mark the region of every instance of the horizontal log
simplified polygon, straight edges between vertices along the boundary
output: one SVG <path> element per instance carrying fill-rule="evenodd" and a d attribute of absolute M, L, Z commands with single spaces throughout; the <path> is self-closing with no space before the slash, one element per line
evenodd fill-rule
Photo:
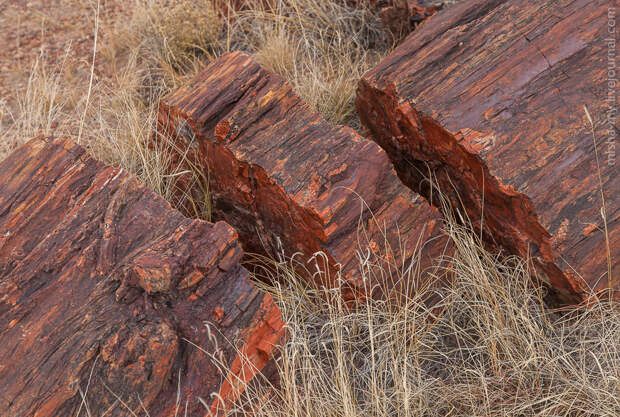
<path fill-rule="evenodd" d="M 147 409 L 151 416 L 173 416 L 179 403 L 179 415 L 184 415 L 186 402 L 189 416 L 205 415 L 198 397 L 212 403 L 211 393 L 221 393 L 224 399 L 232 401 L 240 393 L 227 386 L 212 358 L 219 358 L 229 365 L 238 361 L 237 351 L 229 342 L 237 342 L 260 370 L 267 362 L 283 331 L 279 311 L 269 296 L 257 290 L 249 280 L 249 274 L 239 263 L 243 253 L 233 229 L 223 222 L 213 224 L 184 217 L 164 200 L 121 169 L 104 166 L 69 139 L 33 139 L 0 163 L 0 406 L 3 416 L 53 416 L 86 415 L 86 406 L 93 415 L 129 416 Z M 254 371 L 243 377 L 250 380 Z"/>
<path fill-rule="evenodd" d="M 363 123 L 390 156 L 401 178 L 410 188 L 428 197 L 430 191 L 424 179 L 429 169 L 456 209 L 465 210 L 477 230 L 483 223 L 486 239 L 509 254 L 532 258 L 540 278 L 549 283 L 555 299 L 564 302 L 576 302 L 600 291 L 618 288 L 620 253 L 620 182 L 614 162 L 618 128 L 615 119 L 608 119 L 617 103 L 615 91 L 608 82 L 608 30 L 615 17 L 609 17 L 609 2 L 602 0 L 555 1 L 503 0 L 472 0 L 451 6 L 434 16 L 431 24 L 423 25 L 359 82 L 357 105 Z M 583 110 L 585 104 L 595 120 L 599 162 L 597 166 L 593 138 Z M 602 199 L 599 183 L 599 169 L 605 195 L 607 232 L 601 216 Z"/>
<path fill-rule="evenodd" d="M 360 269 L 360 256 L 376 255 L 385 264 L 401 266 L 411 260 L 419 247 L 425 245 L 415 266 L 427 269 L 446 247 L 446 240 L 440 236 L 441 216 L 426 201 L 401 183 L 384 151 L 373 142 L 362 137 L 348 127 L 330 125 L 300 99 L 284 79 L 264 69 L 246 54 L 235 52 L 220 57 L 184 86 L 164 98 L 160 105 L 159 128 L 172 137 L 180 154 L 176 159 L 186 156 L 190 166 L 201 168 L 208 179 L 216 218 L 227 221 L 237 229 L 246 251 L 277 256 L 282 248 L 288 257 L 299 251 L 303 264 L 318 251 L 326 253 L 330 265 L 340 265 L 345 278 L 357 288 L 380 283 L 376 281 L 364 284 Z M 315 281 L 334 278 L 334 272 L 327 267 L 328 276 L 313 277 Z M 183 191 L 199 196 L 201 190 L 195 188 Z M 390 286 L 397 277 L 390 277 Z"/>

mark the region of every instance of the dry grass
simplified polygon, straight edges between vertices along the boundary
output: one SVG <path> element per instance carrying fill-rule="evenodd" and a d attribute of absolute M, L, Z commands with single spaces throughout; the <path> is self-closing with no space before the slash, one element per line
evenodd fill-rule
<path fill-rule="evenodd" d="M 289 331 L 289 340 L 281 350 L 279 369 L 282 387 L 278 390 L 251 388 L 244 402 L 229 414 L 252 408 L 255 416 L 345 417 L 378 416 L 620 416 L 620 305 L 605 302 L 562 310 L 551 310 L 543 303 L 544 287 L 532 287 L 527 263 L 517 259 L 500 259 L 484 250 L 474 233 L 453 223 L 446 229 L 456 248 L 450 267 L 443 272 L 452 278 L 452 285 L 438 290 L 442 300 L 431 309 L 425 301 L 429 294 L 422 291 L 414 297 L 388 301 L 366 300 L 353 309 L 343 305 L 338 288 L 316 292 L 304 289 L 288 262 L 277 263 L 279 285 L 267 289 L 279 303 Z M 378 267 L 371 259 L 360 261 L 360 273 L 367 274 Z"/>
<path fill-rule="evenodd" d="M 233 48 L 245 50 L 254 54 L 262 65 L 287 79 L 301 97 L 330 122 L 348 124 L 358 128 L 354 105 L 355 91 L 358 80 L 391 48 L 391 38 L 383 29 L 379 19 L 365 8 L 353 8 L 345 6 L 343 2 L 336 2 L 320 0 L 276 0 L 273 8 L 264 8 L 261 0 L 254 0 L 246 10 L 231 14 L 232 26 L 226 42 Z"/>
<path fill-rule="evenodd" d="M 69 98 L 61 93 L 57 70 L 43 67 L 38 59 L 33 65 L 24 90 L 16 98 L 15 111 L 11 111 L 6 100 L 0 102 L 0 159 L 7 155 L 24 141 L 37 135 L 42 131 L 52 131 L 56 120 L 69 117 L 65 112 Z"/>

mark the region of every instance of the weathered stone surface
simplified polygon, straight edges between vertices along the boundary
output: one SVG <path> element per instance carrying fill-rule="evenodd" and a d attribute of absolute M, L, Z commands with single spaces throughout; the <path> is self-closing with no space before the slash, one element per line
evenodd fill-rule
<path fill-rule="evenodd" d="M 331 265 L 341 264 L 346 279 L 361 287 L 357 249 L 365 253 L 368 247 L 383 259 L 395 263 L 412 255 L 415 247 L 427 242 L 418 265 L 424 268 L 445 246 L 445 240 L 426 241 L 439 235 L 440 215 L 421 198 L 402 184 L 383 150 L 373 142 L 362 137 L 348 127 L 330 125 L 304 103 L 281 77 L 262 68 L 247 55 L 237 52 L 219 58 L 186 85 L 163 99 L 160 107 L 159 126 L 176 139 L 179 151 L 187 154 L 193 165 L 208 169 L 215 216 L 232 224 L 238 231 L 247 252 L 276 254 L 283 248 L 287 257 L 298 251 L 307 257 L 318 251 L 326 251 Z"/>
<path fill-rule="evenodd" d="M 443 2 L 435 0 L 342 0 L 346 4 L 350 6 L 360 6 L 369 7 L 380 16 L 383 25 L 394 37 L 396 41 L 401 40 L 425 20 L 430 17 L 443 8 Z"/>
<path fill-rule="evenodd" d="M 407 35 L 426 19 L 434 14 L 442 8 L 441 4 L 427 4 L 428 2 L 413 0 L 390 0 L 383 3 L 387 3 L 380 8 L 380 14 L 383 25 L 393 34 L 396 39 L 402 39 Z"/>
<path fill-rule="evenodd" d="M 391 157 L 402 180 L 424 196 L 430 193 L 423 179 L 429 168 L 456 208 L 462 204 L 477 229 L 483 220 L 486 237 L 510 253 L 525 257 L 531 254 L 541 277 L 551 284 L 559 300 L 575 301 L 596 290 L 618 287 L 620 252 L 619 178 L 612 159 L 605 152 L 614 150 L 618 123 L 607 124 L 606 119 L 609 104 L 618 105 L 607 82 L 608 1 L 599 0 L 560 1 L 498 0 L 472 0 L 452 6 L 434 16 L 432 25 L 425 25 L 411 35 L 390 55 L 359 82 L 357 105 L 363 122 Z M 583 110 L 586 104 L 596 121 L 601 175 L 605 192 L 613 273 L 608 275 L 605 238 L 600 212 L 601 200 L 593 142 Z"/>
<path fill-rule="evenodd" d="M 85 410 L 81 400 L 83 394 L 92 415 L 132 416 L 120 401 L 142 416 L 142 403 L 151 416 L 174 416 L 178 396 L 182 416 L 187 402 L 189 416 L 202 416 L 206 412 L 198 397 L 212 404 L 211 392 L 220 392 L 227 401 L 240 394 L 225 384 L 209 354 L 234 364 L 237 351 L 223 339 L 248 341 L 242 348 L 259 369 L 266 363 L 283 330 L 279 312 L 270 297 L 258 291 L 248 280 L 248 273 L 238 263 L 243 254 L 233 229 L 221 221 L 215 224 L 188 219 L 124 171 L 101 164 L 68 139 L 33 139 L 0 164 L 0 362 L 0 407 L 2 416 L 69 416 Z"/>

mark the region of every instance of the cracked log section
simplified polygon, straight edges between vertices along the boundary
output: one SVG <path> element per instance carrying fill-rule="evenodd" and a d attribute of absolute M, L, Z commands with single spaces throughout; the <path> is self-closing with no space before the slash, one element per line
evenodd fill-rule
<path fill-rule="evenodd" d="M 242 348 L 259 368 L 265 364 L 282 331 L 280 316 L 270 297 L 257 291 L 238 262 L 243 254 L 233 229 L 223 222 L 213 224 L 187 218 L 124 171 L 101 164 L 68 139 L 33 139 L 0 164 L 0 371 L 0 408 L 9 416 L 70 416 L 87 407 L 93 415 L 135 416 L 121 404 L 121 400 L 136 413 L 143 414 L 140 401 L 152 416 L 174 416 L 178 389 L 182 416 L 188 400 L 188 416 L 205 415 L 198 396 L 211 403 L 213 391 L 231 400 L 238 394 L 222 378 L 209 354 L 234 364 L 240 361 L 224 337 L 249 341 Z"/>
<path fill-rule="evenodd" d="M 374 261 L 395 264 L 409 260 L 417 248 L 425 244 L 416 265 L 424 269 L 445 248 L 446 242 L 440 235 L 440 215 L 426 201 L 403 185 L 384 151 L 372 141 L 363 138 L 350 128 L 328 124 L 295 94 L 287 82 L 279 76 L 264 69 L 246 54 L 235 52 L 220 57 L 186 85 L 162 100 L 159 117 L 160 126 L 175 138 L 178 149 L 187 154 L 192 165 L 207 170 L 215 217 L 230 222 L 237 230 L 247 252 L 276 255 L 284 248 L 286 257 L 300 251 L 302 261 L 318 251 L 326 252 L 331 266 L 341 265 L 344 275 L 354 288 L 362 288 L 357 250 Z M 329 279 L 336 275 L 331 267 Z M 195 187 L 190 191 L 199 194 L 200 190 Z"/>
<path fill-rule="evenodd" d="M 359 82 L 357 105 L 362 121 L 376 140 L 389 154 L 402 180 L 414 190 L 428 197 L 429 189 L 423 179 L 429 168 L 455 207 L 461 207 L 457 193 L 475 228 L 479 230 L 483 212 L 485 237 L 511 254 L 532 257 L 540 276 L 549 284 L 556 299 L 562 302 L 577 302 L 593 292 L 618 287 L 620 244 L 619 178 L 612 159 L 618 127 L 606 122 L 608 106 L 617 102 L 615 96 L 609 98 L 606 78 L 607 58 L 608 2 L 603 0 L 550 1 L 510 0 L 472 0 L 452 6 L 434 16 L 432 23 L 417 30 Z M 593 141 L 584 113 L 585 104 L 595 120 L 601 174 L 607 207 L 607 220 L 612 273 L 608 273 L 605 232 L 601 214 L 601 199 Z"/>

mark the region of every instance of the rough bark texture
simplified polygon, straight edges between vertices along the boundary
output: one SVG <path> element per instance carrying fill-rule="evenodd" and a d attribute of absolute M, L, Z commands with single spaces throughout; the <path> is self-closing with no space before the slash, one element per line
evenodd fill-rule
<path fill-rule="evenodd" d="M 283 331 L 280 316 L 270 297 L 261 293 L 248 281 L 248 273 L 238 264 L 243 253 L 232 228 L 221 221 L 215 224 L 188 219 L 124 171 L 101 164 L 68 139 L 33 139 L 0 164 L 0 361 L 0 407 L 2 416 L 67 416 L 86 413 L 80 397 L 84 395 L 91 415 L 131 416 L 120 400 L 142 416 L 140 400 L 151 416 L 174 416 L 178 390 L 182 416 L 187 399 L 189 416 L 205 415 L 197 397 L 212 402 L 211 392 L 219 392 L 229 401 L 239 394 L 226 384 L 208 354 L 213 354 L 228 363 L 237 361 L 235 351 L 224 339 L 249 341 L 242 348 L 259 368 L 264 366 Z"/>
<path fill-rule="evenodd" d="M 440 215 L 421 198 L 402 184 L 383 150 L 373 142 L 360 136 L 348 127 L 330 125 L 308 107 L 282 78 L 262 68 L 247 55 L 236 52 L 219 58 L 186 85 L 163 99 L 160 108 L 160 126 L 176 139 L 178 149 L 187 154 L 193 165 L 207 169 L 215 215 L 236 227 L 247 252 L 278 254 L 282 248 L 287 256 L 299 251 L 307 257 L 318 251 L 326 251 L 331 265 L 340 264 L 347 279 L 358 287 L 362 286 L 356 250 L 360 249 L 365 254 L 368 247 L 385 261 L 393 263 L 412 256 L 415 247 L 440 234 Z M 418 265 L 424 267 L 445 247 L 445 239 L 438 239 L 427 243 Z"/>
<path fill-rule="evenodd" d="M 423 178 L 429 168 L 456 208 L 462 205 L 478 230 L 483 216 L 486 238 L 511 253 L 525 257 L 531 255 L 542 278 L 550 283 L 560 301 L 576 301 L 595 290 L 618 287 L 618 263 L 620 259 L 620 241 L 619 180 L 612 156 L 618 128 L 606 121 L 609 104 L 617 105 L 616 96 L 608 97 L 607 70 L 608 2 L 603 0 L 551 1 L 510 0 L 472 0 L 452 6 L 433 17 L 432 25 L 425 25 L 411 35 L 390 55 L 360 81 L 357 104 L 362 121 L 390 156 L 402 180 L 414 190 L 428 196 L 429 191 Z M 601 200 L 593 140 L 582 108 L 586 104 L 596 123 L 601 175 L 607 204 L 607 220 L 613 273 L 608 275 L 605 232 L 600 213 Z"/>

